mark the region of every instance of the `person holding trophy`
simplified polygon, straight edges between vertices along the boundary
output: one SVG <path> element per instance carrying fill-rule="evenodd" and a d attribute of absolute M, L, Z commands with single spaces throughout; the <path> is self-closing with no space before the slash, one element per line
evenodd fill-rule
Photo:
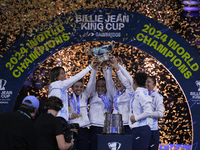
<path fill-rule="evenodd" d="M 122 119 L 124 127 L 124 130 L 125 134 L 129 134 L 130 130 L 129 125 L 128 127 L 129 117 L 128 118 L 130 102 L 131 98 L 130 95 L 132 95 L 134 91 L 133 89 L 132 82 L 133 84 L 132 78 L 125 68 L 120 65 L 117 60 L 114 56 L 111 56 L 109 57 L 112 64 L 112 66 L 116 71 L 117 76 L 116 79 L 116 87 L 112 78 L 112 70 L 108 71 L 107 74 L 108 80 L 109 82 L 107 87 L 109 91 L 112 95 L 114 107 L 113 114 L 122 114 Z"/>
<path fill-rule="evenodd" d="M 53 96 L 55 96 L 59 98 L 63 101 L 63 108 L 58 112 L 57 116 L 63 117 L 67 122 L 69 118 L 68 103 L 68 95 L 67 91 L 75 82 L 79 80 L 83 77 L 92 69 L 94 65 L 94 60 L 93 62 L 92 60 L 91 65 L 87 66 L 85 69 L 78 73 L 74 76 L 68 79 L 64 79 L 66 78 L 65 71 L 63 67 L 54 67 L 50 72 L 49 82 L 50 82 L 49 88 L 48 97 Z"/>
<path fill-rule="evenodd" d="M 96 76 L 93 75 L 96 74 L 96 70 L 98 67 L 98 61 L 95 59 L 93 62 L 92 70 L 89 81 L 87 84 L 86 88 L 84 89 L 83 81 L 82 79 L 76 82 L 72 85 L 72 90 L 73 92 L 69 94 L 69 114 L 70 118 L 69 119 L 69 123 L 78 123 L 80 127 L 79 133 L 79 137 L 75 138 L 74 143 L 74 148 L 73 146 L 72 150 L 89 150 L 89 131 L 88 127 L 90 126 L 90 121 L 88 117 L 88 105 L 87 107 L 88 102 L 87 101 L 90 94 L 93 88 L 92 83 Z"/>
<path fill-rule="evenodd" d="M 102 64 L 103 74 L 104 72 L 104 78 L 99 78 L 96 82 L 96 77 L 97 69 L 96 72 L 93 74 L 91 74 L 91 78 L 93 79 L 92 84 L 92 89 L 93 89 L 90 95 L 89 103 L 90 105 L 89 116 L 91 124 L 90 131 L 90 150 L 96 150 L 97 148 L 97 134 L 102 134 L 103 130 L 104 122 L 105 118 L 105 114 L 111 113 L 112 107 L 112 99 L 111 95 L 107 90 L 108 82 L 109 84 L 106 74 L 109 68 L 107 70 L 105 66 L 107 62 L 107 61 L 104 60 Z"/>
<path fill-rule="evenodd" d="M 103 62 L 102 64 L 102 68 L 104 76 L 104 78 L 99 78 L 96 82 L 96 77 L 97 69 L 95 74 L 91 74 L 92 78 L 94 79 L 92 83 L 93 90 L 90 95 L 89 103 L 90 107 L 89 114 L 89 118 L 91 123 L 90 132 L 90 150 L 96 150 L 97 148 L 97 134 L 102 134 L 104 125 L 105 115 L 106 114 L 111 113 L 112 109 L 112 97 L 111 93 L 107 90 L 109 82 L 107 76 L 107 72 L 113 71 L 111 70 L 113 69 L 109 66 L 108 68 L 105 67 L 107 62 L 109 62 L 109 54 L 112 53 L 115 44 L 115 40 L 108 43 L 110 44 L 99 46 L 101 47 L 96 47 L 89 50 L 88 53 L 92 56 L 97 58 L 99 62 Z M 86 50 L 88 49 L 86 46 Z"/>

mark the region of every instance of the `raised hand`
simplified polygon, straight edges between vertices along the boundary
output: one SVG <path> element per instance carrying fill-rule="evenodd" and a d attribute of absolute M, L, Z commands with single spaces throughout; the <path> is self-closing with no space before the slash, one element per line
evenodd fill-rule
<path fill-rule="evenodd" d="M 121 57 L 120 58 L 118 55 L 117 60 L 120 65 L 123 65 L 123 61 Z"/>
<path fill-rule="evenodd" d="M 106 69 L 106 67 L 107 61 L 103 61 L 102 64 L 102 69 Z"/>
<path fill-rule="evenodd" d="M 97 59 L 93 59 L 91 63 L 91 67 L 95 70 L 97 70 L 100 63 L 99 62 Z"/>
<path fill-rule="evenodd" d="M 112 64 L 112 67 L 116 69 L 117 72 L 119 69 L 117 59 L 113 56 L 109 58 L 111 59 L 110 60 Z"/>

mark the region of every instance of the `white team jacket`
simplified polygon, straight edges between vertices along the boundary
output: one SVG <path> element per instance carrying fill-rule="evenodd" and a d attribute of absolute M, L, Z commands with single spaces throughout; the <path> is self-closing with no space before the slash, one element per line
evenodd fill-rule
<path fill-rule="evenodd" d="M 108 73 L 107 71 L 107 77 L 109 82 L 108 87 L 110 93 L 111 93 L 113 100 L 113 105 L 117 105 L 118 109 L 118 111 L 114 106 L 113 114 L 117 114 L 118 113 L 122 114 L 123 125 L 128 125 L 129 119 L 130 102 L 131 98 L 130 95 L 133 94 L 134 90 L 133 91 L 133 86 L 131 84 L 131 80 L 133 79 L 128 78 L 128 74 L 124 74 L 126 73 L 124 72 L 128 73 L 127 72 L 126 70 L 121 70 L 123 69 L 119 67 L 120 70 L 119 70 L 116 72 L 120 80 L 126 88 L 124 93 L 121 95 L 120 95 L 121 93 L 120 91 L 119 94 L 120 96 L 117 96 L 117 101 L 115 101 L 114 97 L 115 97 L 117 92 L 118 92 L 115 86 L 114 82 L 112 78 L 112 69 L 109 69 Z M 130 78 L 130 75 L 129 76 Z"/>
<path fill-rule="evenodd" d="M 72 94 L 73 94 L 74 102 L 73 101 L 73 100 L 71 96 L 73 96 L 71 95 L 69 97 L 70 106 L 71 110 L 69 111 L 70 117 L 72 113 L 77 113 L 78 111 L 77 112 L 79 105 L 80 105 L 80 112 L 81 116 L 76 118 L 72 119 L 69 120 L 70 123 L 79 123 L 79 126 L 82 127 L 86 127 L 90 126 L 90 121 L 88 115 L 88 108 L 87 104 L 88 100 L 88 96 L 89 96 L 93 89 L 93 85 L 92 87 L 93 82 L 96 78 L 96 70 L 92 70 L 90 77 L 90 78 L 87 85 L 85 90 L 83 91 L 81 95 L 79 95 L 79 101 L 80 103 L 78 106 L 77 103 L 77 98 L 75 94 L 73 92 Z"/>
<path fill-rule="evenodd" d="M 131 129 L 134 128 L 142 126 L 147 125 L 147 117 L 149 117 L 151 115 L 152 111 L 151 105 L 152 99 L 148 94 L 148 90 L 144 88 L 140 87 L 138 87 L 135 92 L 132 96 L 132 98 L 130 102 L 130 108 L 129 119 L 133 114 L 135 117 L 136 122 L 132 124 L 130 118 L 129 121 L 129 125 Z"/>
<path fill-rule="evenodd" d="M 68 107 L 68 95 L 67 91 L 75 82 L 79 80 L 89 72 L 92 68 L 89 66 L 88 65 L 85 69 L 78 73 L 74 76 L 66 80 L 62 81 L 59 80 L 59 81 L 52 82 L 49 87 L 49 90 L 48 97 L 53 96 L 59 97 L 62 101 L 63 103 L 63 107 L 59 112 L 57 116 L 61 116 L 62 117 L 66 119 L 64 120 L 68 121 L 69 116 Z"/>
<path fill-rule="evenodd" d="M 158 120 L 157 118 L 163 117 L 164 113 L 163 98 L 163 96 L 159 94 L 157 90 L 155 90 L 149 93 L 149 94 L 152 98 L 152 105 L 151 103 L 152 109 L 151 118 L 148 118 L 147 120 L 149 127 L 150 125 L 151 130 L 158 130 Z"/>
<path fill-rule="evenodd" d="M 95 80 L 93 80 L 92 85 L 93 90 L 92 90 L 89 102 L 90 105 L 89 116 L 91 124 L 91 125 L 96 126 L 102 127 L 104 126 L 105 114 L 106 112 L 110 113 L 112 108 L 112 101 L 111 96 L 108 91 L 108 89 L 106 93 L 106 98 L 104 100 L 99 97 L 97 92 L 96 91 L 96 74 L 92 74 L 94 77 L 95 75 Z M 103 71 L 106 83 L 106 87 L 108 87 L 108 82 L 106 74 L 107 69 L 103 69 Z M 104 94 L 101 96 L 105 96 Z M 107 104 L 107 108 L 106 106 Z"/>

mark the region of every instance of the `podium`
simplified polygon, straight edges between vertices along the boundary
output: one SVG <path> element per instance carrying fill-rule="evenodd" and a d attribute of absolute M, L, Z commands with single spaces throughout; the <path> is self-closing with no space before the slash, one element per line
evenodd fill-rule
<path fill-rule="evenodd" d="M 97 137 L 98 135 L 98 150 L 132 150 L 132 135 L 119 135 L 115 134 L 115 135 L 98 134 Z"/>

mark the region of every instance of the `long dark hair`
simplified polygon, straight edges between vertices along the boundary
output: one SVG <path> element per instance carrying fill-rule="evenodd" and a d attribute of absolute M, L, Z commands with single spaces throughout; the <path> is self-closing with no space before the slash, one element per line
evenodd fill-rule
<path fill-rule="evenodd" d="M 54 67 L 50 72 L 49 80 L 49 84 L 55 81 L 57 81 L 57 79 L 60 73 L 60 70 L 63 69 L 65 71 L 63 67 Z"/>

